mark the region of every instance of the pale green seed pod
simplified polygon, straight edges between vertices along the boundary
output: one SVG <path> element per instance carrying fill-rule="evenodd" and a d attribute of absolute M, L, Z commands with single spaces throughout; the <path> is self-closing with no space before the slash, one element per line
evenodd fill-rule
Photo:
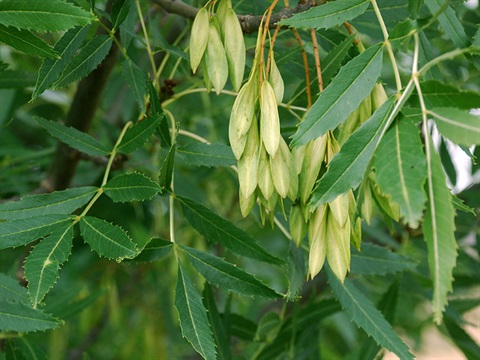
<path fill-rule="evenodd" d="M 229 128 L 229 138 L 233 153 L 238 161 L 243 153 L 246 141 L 246 134 L 250 128 L 253 121 L 255 108 L 255 84 L 249 81 L 241 89 L 233 105 L 230 117 Z"/>
<path fill-rule="evenodd" d="M 339 132 L 337 137 L 337 141 L 341 144 L 343 144 L 355 130 L 360 122 L 359 120 L 360 108 L 361 104 L 358 108 L 349 115 L 343 124 Z"/>
<path fill-rule="evenodd" d="M 209 17 L 208 12 L 206 8 L 201 8 L 198 12 L 193 22 L 190 40 L 190 62 L 193 73 L 195 73 L 202 59 L 206 49 L 209 37 Z"/>
<path fill-rule="evenodd" d="M 242 156 L 238 162 L 238 174 L 240 186 L 240 190 L 245 198 L 248 198 L 255 190 L 257 186 L 258 172 L 259 157 L 260 141 L 256 121 L 254 120 L 250 129 L 246 136 L 247 140 L 246 141 L 245 149 Z"/>
<path fill-rule="evenodd" d="M 297 173 L 297 174 L 301 174 L 302 170 L 304 159 L 306 153 L 307 143 L 303 145 L 297 146 L 292 149 L 292 153 L 294 158 L 295 169 Z"/>
<path fill-rule="evenodd" d="M 208 75 L 217 94 L 218 95 L 224 87 L 228 78 L 228 63 L 224 47 L 220 35 L 219 26 L 215 24 L 216 20 L 214 17 L 209 24 L 209 33 L 208 42 L 205 55 L 205 59 L 207 67 Z"/>
<path fill-rule="evenodd" d="M 399 205 L 391 200 L 391 196 L 384 193 L 383 192 L 378 184 L 373 184 L 372 193 L 377 203 L 384 212 L 390 217 L 396 221 L 399 221 L 400 217 L 400 210 Z"/>
<path fill-rule="evenodd" d="M 298 195 L 298 191 L 299 183 L 298 175 L 296 169 L 295 160 L 292 153 L 291 153 L 291 158 L 292 164 L 289 168 L 290 184 L 288 195 L 288 199 L 289 198 L 293 201 L 297 200 Z"/>
<path fill-rule="evenodd" d="M 359 123 L 357 127 L 358 127 L 362 124 L 369 119 L 372 113 L 372 109 L 371 96 L 367 96 L 362 102 L 360 105 L 359 110 Z"/>
<path fill-rule="evenodd" d="M 261 145 L 259 162 L 258 171 L 258 186 L 263 195 L 265 199 L 270 199 L 275 189 L 273 181 L 272 174 L 270 166 L 270 161 L 267 153 L 263 145 Z"/>
<path fill-rule="evenodd" d="M 276 154 L 274 157 L 270 157 L 270 164 L 274 185 L 279 195 L 283 198 L 287 197 L 290 187 L 290 167 L 292 166 L 291 155 L 289 151 L 288 146 L 281 137 L 280 145 Z"/>
<path fill-rule="evenodd" d="M 369 226 L 370 225 L 371 219 L 373 212 L 374 201 L 371 190 L 370 182 L 368 179 L 367 182 L 363 188 L 364 189 L 363 194 L 363 201 L 361 207 L 361 213 L 363 218 L 366 222 Z"/>
<path fill-rule="evenodd" d="M 240 209 L 243 217 L 245 217 L 250 214 L 250 213 L 254 206 L 256 202 L 256 197 L 257 197 L 255 192 L 251 194 L 247 199 L 243 196 L 241 190 L 239 193 L 239 197 Z"/>
<path fill-rule="evenodd" d="M 333 217 L 329 216 L 328 218 L 327 239 L 328 244 L 327 247 L 327 258 L 330 267 L 339 280 L 343 283 L 350 266 L 350 237 L 351 227 L 349 219 L 343 228 L 339 227 L 338 224 Z"/>
<path fill-rule="evenodd" d="M 355 248 L 360 251 L 361 242 L 362 238 L 362 232 L 361 225 L 362 221 L 360 217 L 357 217 L 355 221 L 353 222 L 351 230 L 351 241 Z"/>
<path fill-rule="evenodd" d="M 328 135 L 326 133 L 320 137 L 307 143 L 305 149 L 305 153 L 302 166 L 302 169 L 299 175 L 299 195 L 302 203 L 306 204 L 317 179 L 321 166 L 325 156 Z"/>
<path fill-rule="evenodd" d="M 290 213 L 289 221 L 290 229 L 290 233 L 297 247 L 299 247 L 307 232 L 308 227 L 303 217 L 302 213 L 301 204 L 296 204 L 291 206 Z"/>
<path fill-rule="evenodd" d="M 246 54 L 243 33 L 240 23 L 233 9 L 230 8 L 226 11 L 225 20 L 223 27 L 224 35 L 224 42 L 231 82 L 235 91 L 239 91 L 243 80 L 245 65 Z"/>
<path fill-rule="evenodd" d="M 344 227 L 347 220 L 349 216 L 349 198 L 348 193 L 337 196 L 334 200 L 329 203 L 329 207 L 331 211 L 333 217 L 337 223 L 339 227 Z"/>
<path fill-rule="evenodd" d="M 280 134 L 280 124 L 278 110 L 274 90 L 268 81 L 263 81 L 260 94 L 260 113 L 261 111 L 260 123 L 261 137 L 269 156 L 274 157 L 279 147 L 281 135 Z"/>
<path fill-rule="evenodd" d="M 269 80 L 274 90 L 275 95 L 277 103 L 278 105 L 282 102 L 284 94 L 284 82 L 276 63 L 274 58 L 274 54 L 272 50 L 270 50 L 271 65 L 270 74 L 270 78 Z"/>
<path fill-rule="evenodd" d="M 380 107 L 385 101 L 387 101 L 388 97 L 382 84 L 377 83 L 375 85 L 371 95 L 372 101 L 372 107 L 373 111 L 374 111 Z"/>
<path fill-rule="evenodd" d="M 231 0 L 221 0 L 218 6 L 216 11 L 216 15 L 221 26 L 222 35 L 224 33 L 224 29 L 226 20 L 226 14 L 229 9 L 232 9 L 232 5 Z"/>
<path fill-rule="evenodd" d="M 278 197 L 279 196 L 275 193 L 272 194 L 269 199 L 266 199 L 261 192 L 258 192 L 258 197 L 262 206 L 266 209 L 268 213 L 273 213 L 275 209 L 277 203 Z"/>
<path fill-rule="evenodd" d="M 309 258 L 309 275 L 312 280 L 321 270 L 324 264 L 327 253 L 327 212 L 324 205 L 322 205 L 313 212 L 308 227 L 308 233 L 310 245 Z"/>
<path fill-rule="evenodd" d="M 207 66 L 204 58 L 201 62 L 202 64 L 202 72 L 204 83 L 208 93 L 210 93 L 212 89 L 212 84 L 208 76 L 208 73 Z"/>

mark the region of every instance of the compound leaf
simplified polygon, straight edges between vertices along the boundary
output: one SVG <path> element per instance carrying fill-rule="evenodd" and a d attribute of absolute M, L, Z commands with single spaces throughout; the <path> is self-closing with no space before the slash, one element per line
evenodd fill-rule
<path fill-rule="evenodd" d="M 179 245 L 180 247 L 187 255 L 192 264 L 211 284 L 223 287 L 228 291 L 232 291 L 249 296 L 259 296 L 267 298 L 278 298 L 283 296 L 269 288 L 250 274 L 230 263 L 222 259 L 201 251 L 188 247 Z"/>
<path fill-rule="evenodd" d="M 136 246 L 125 231 L 120 227 L 97 218 L 88 216 L 83 216 L 80 222 L 80 228 L 81 234 L 85 242 L 89 244 L 90 247 L 100 255 L 119 262 L 126 258 L 133 258 L 138 254 L 138 250 Z"/>
<path fill-rule="evenodd" d="M 132 173 L 128 174 L 122 174 L 115 177 L 108 181 L 106 185 L 103 187 L 105 194 L 111 198 L 115 202 L 143 201 L 144 200 L 150 199 L 160 191 L 159 185 L 143 174 L 137 173 Z"/>
<path fill-rule="evenodd" d="M 235 254 L 244 256 L 261 261 L 279 265 L 283 264 L 283 261 L 273 256 L 255 242 L 253 238 L 245 232 L 226 220 L 202 205 L 186 198 L 177 196 L 176 198 L 181 202 L 183 211 L 187 219 L 193 227 L 210 241 L 215 243 L 219 243 L 233 251 Z"/>
<path fill-rule="evenodd" d="M 182 334 L 192 345 L 197 352 L 204 358 L 208 360 L 216 358 L 215 345 L 212 332 L 209 324 L 205 307 L 203 306 L 201 296 L 197 291 L 193 282 L 186 273 L 181 263 L 179 261 L 177 283 L 175 293 L 175 306 L 179 314 L 180 324 L 182 330 Z"/>
<path fill-rule="evenodd" d="M 292 141 L 292 146 L 299 146 L 322 135 L 328 131 L 335 128 L 347 118 L 351 112 L 357 109 L 363 99 L 371 92 L 380 73 L 383 55 L 383 48 L 382 44 L 378 44 L 369 48 L 361 54 L 346 64 L 322 93 L 307 113 L 305 118 L 300 124 L 297 131 L 294 135 Z"/>

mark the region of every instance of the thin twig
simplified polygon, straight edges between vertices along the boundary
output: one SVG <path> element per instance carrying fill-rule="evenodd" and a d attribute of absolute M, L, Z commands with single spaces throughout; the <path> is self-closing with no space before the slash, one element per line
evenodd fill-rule
<path fill-rule="evenodd" d="M 311 87 L 310 85 L 311 83 L 309 67 L 307 54 L 305 49 L 303 45 L 303 42 L 297 30 L 293 28 L 292 27 L 292 31 L 294 35 L 302 50 L 301 51 L 305 72 L 306 83 L 307 103 L 307 108 L 310 108 L 312 105 L 312 100 Z"/>
<path fill-rule="evenodd" d="M 317 39 L 316 36 L 315 29 L 310 29 L 311 36 L 313 44 L 313 49 L 315 61 L 319 90 L 321 93 L 324 90 L 322 74 L 321 67 L 320 58 Z"/>

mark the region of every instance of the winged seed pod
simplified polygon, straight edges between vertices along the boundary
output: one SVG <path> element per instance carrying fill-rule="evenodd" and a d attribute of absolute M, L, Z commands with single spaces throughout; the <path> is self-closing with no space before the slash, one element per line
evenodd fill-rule
<path fill-rule="evenodd" d="M 214 17 L 209 24 L 209 29 L 208 42 L 205 55 L 205 59 L 207 67 L 208 76 L 215 90 L 217 95 L 222 91 L 228 78 L 228 65 L 225 50 L 219 32 L 219 26 L 215 25 L 216 20 Z"/>
<path fill-rule="evenodd" d="M 289 224 L 290 226 L 290 233 L 297 247 L 299 247 L 301 243 L 307 232 L 308 227 L 303 217 L 301 208 L 301 204 L 293 204 L 290 210 Z"/>
<path fill-rule="evenodd" d="M 347 223 L 343 228 L 339 227 L 338 224 L 332 216 L 328 216 L 327 235 L 327 258 L 330 267 L 339 280 L 343 283 L 350 266 L 350 235 L 351 227 L 349 218 L 347 218 Z"/>
<path fill-rule="evenodd" d="M 331 202 L 329 203 L 329 207 L 333 216 L 339 227 L 344 227 L 347 220 L 349 216 L 349 199 L 348 192 L 344 194 L 340 195 Z"/>
<path fill-rule="evenodd" d="M 245 198 L 248 198 L 255 190 L 257 186 L 259 156 L 260 142 L 257 125 L 255 120 L 246 136 L 247 139 L 244 152 L 238 163 L 238 174 L 240 186 L 240 190 Z"/>
<path fill-rule="evenodd" d="M 274 157 L 278 149 L 280 142 L 280 124 L 278 110 L 274 91 L 271 85 L 268 81 L 263 81 L 260 94 L 260 110 L 261 114 L 260 121 L 261 136 L 268 154 L 272 157 Z"/>
<path fill-rule="evenodd" d="M 388 95 L 386 93 L 382 84 L 378 83 L 376 83 L 373 89 L 371 94 L 372 104 L 373 111 L 377 109 L 388 99 Z"/>
<path fill-rule="evenodd" d="M 277 103 L 278 105 L 282 102 L 284 94 L 284 82 L 275 61 L 274 56 L 273 50 L 270 50 L 271 67 L 270 74 L 270 78 L 269 80 L 274 90 L 275 95 Z"/>
<path fill-rule="evenodd" d="M 220 24 L 220 28 L 222 29 L 222 34 L 225 25 L 226 19 L 226 14 L 229 9 L 232 9 L 232 5 L 231 0 L 221 0 L 218 6 L 216 11 L 216 15 Z"/>
<path fill-rule="evenodd" d="M 325 134 L 320 137 L 310 142 L 305 145 L 305 154 L 302 163 L 302 169 L 299 175 L 299 194 L 302 204 L 306 204 L 313 188 L 319 173 L 322 163 L 324 160 L 328 135 Z"/>
<path fill-rule="evenodd" d="M 312 279 L 319 273 L 323 266 L 327 253 L 327 243 L 328 239 L 327 228 L 327 215 L 328 211 L 324 205 L 322 205 L 314 211 L 309 222 L 308 229 L 308 233 L 310 245 L 309 258 L 309 270 L 310 278 Z"/>
<path fill-rule="evenodd" d="M 274 183 L 273 181 L 271 168 L 269 159 L 266 151 L 263 145 L 261 145 L 259 162 L 258 169 L 258 186 L 263 195 L 265 199 L 269 199 L 272 195 L 275 189 Z"/>
<path fill-rule="evenodd" d="M 224 45 L 228 63 L 228 67 L 232 84 L 235 91 L 239 90 L 242 84 L 245 66 L 245 61 L 246 55 L 244 38 L 240 23 L 233 9 L 226 10 L 225 21 L 223 25 L 224 39 Z"/>
<path fill-rule="evenodd" d="M 270 165 L 274 184 L 277 191 L 279 195 L 283 198 L 287 197 L 290 187 L 290 168 L 293 166 L 290 152 L 288 146 L 285 142 L 283 138 L 280 137 L 280 144 L 277 152 L 275 156 L 270 158 Z"/>
<path fill-rule="evenodd" d="M 245 217 L 250 213 L 254 206 L 256 202 L 256 197 L 257 197 L 255 192 L 253 193 L 247 198 L 244 197 L 241 191 L 239 193 L 239 200 L 241 212 L 243 217 Z"/>
<path fill-rule="evenodd" d="M 201 8 L 198 12 L 193 22 L 190 40 L 190 62 L 193 73 L 195 73 L 202 59 L 206 49 L 208 41 L 209 35 L 209 17 L 208 12 L 206 8 Z"/>

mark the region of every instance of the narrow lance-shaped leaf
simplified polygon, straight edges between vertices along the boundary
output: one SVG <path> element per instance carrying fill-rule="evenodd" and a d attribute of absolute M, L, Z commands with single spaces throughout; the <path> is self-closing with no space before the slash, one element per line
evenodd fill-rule
<path fill-rule="evenodd" d="M 106 195 L 110 197 L 115 202 L 119 202 L 140 201 L 149 199 L 156 195 L 160 190 L 159 185 L 144 175 L 139 173 L 131 173 L 129 174 L 122 174 L 115 177 L 109 181 L 107 183 L 103 188 Z"/>
<path fill-rule="evenodd" d="M 453 85 L 433 80 L 429 80 L 420 83 L 422 94 L 426 107 L 429 109 L 436 107 L 449 107 L 469 110 L 469 109 L 478 107 L 480 103 L 480 92 L 472 90 L 467 90 L 461 89 Z M 416 88 L 409 99 L 410 102 L 417 107 L 420 108 L 420 104 Z"/>
<path fill-rule="evenodd" d="M 355 39 L 355 35 L 351 35 L 345 39 L 332 49 L 324 59 L 322 59 L 322 78 L 325 84 L 329 84 L 333 77 L 341 67 Z"/>
<path fill-rule="evenodd" d="M 456 47 L 463 48 L 469 46 L 468 36 L 467 36 L 463 27 L 454 10 L 449 6 L 447 6 L 444 12 L 439 15 L 437 19 L 441 25 L 445 32 L 448 37 L 452 40 Z M 432 14 L 436 14 L 441 8 L 445 3 L 443 0 L 426 0 L 425 2 Z"/>
<path fill-rule="evenodd" d="M 123 22 L 126 18 L 130 10 L 132 5 L 132 1 L 130 0 L 116 0 L 113 5 L 111 13 L 112 22 L 113 26 L 113 30 L 117 29 Z"/>
<path fill-rule="evenodd" d="M 216 358 L 215 347 L 213 336 L 208 320 L 205 307 L 203 306 L 201 297 L 197 291 L 194 284 L 185 271 L 181 263 L 179 261 L 177 283 L 175 293 L 175 306 L 179 314 L 180 324 L 182 331 L 182 335 L 191 343 L 194 348 L 203 358 L 208 360 Z"/>
<path fill-rule="evenodd" d="M 194 228 L 212 242 L 219 243 L 233 251 L 235 254 L 278 265 L 283 264 L 283 261 L 273 256 L 255 242 L 253 238 L 245 232 L 202 205 L 186 198 L 177 196 L 176 198 L 181 202 L 183 211 L 187 219 Z"/>
<path fill-rule="evenodd" d="M 220 286 L 229 291 L 233 291 L 248 296 L 259 296 L 267 298 L 278 298 L 283 296 L 262 283 L 250 274 L 230 263 L 222 259 L 201 251 L 195 249 L 180 245 L 180 247 L 187 255 L 192 264 L 211 284 Z"/>
<path fill-rule="evenodd" d="M 73 4 L 60 0 L 35 1 L 2 0 L 0 3 L 0 24 L 8 26 L 13 26 L 22 29 L 41 31 L 57 31 L 66 30 L 76 26 L 81 26 L 91 23 L 94 19 L 92 14 Z"/>
<path fill-rule="evenodd" d="M 400 206 L 400 211 L 405 220 L 412 228 L 416 228 L 419 222 L 422 217 L 426 199 L 426 195 L 423 186 L 427 177 L 425 155 L 424 155 L 418 129 L 411 123 L 407 121 L 396 121 L 392 127 L 388 130 L 379 145 L 375 160 L 376 174 L 376 180 L 386 194 L 391 195 L 392 200 Z"/>
<path fill-rule="evenodd" d="M 341 0 L 343 1 L 329 2 L 321 6 L 313 7 L 309 10 L 295 15 L 288 19 L 282 20 L 279 24 L 297 28 L 330 28 L 351 20 L 360 15 L 363 14 L 368 7 L 369 1 L 367 0 Z"/>
<path fill-rule="evenodd" d="M 347 118 L 351 112 L 357 109 L 363 99 L 371 92 L 380 73 L 382 61 L 382 44 L 377 44 L 368 49 L 345 65 L 322 93 L 307 113 L 305 120 L 301 122 L 292 140 L 292 146 L 299 146 L 322 135 L 328 131 L 335 128 Z"/>
<path fill-rule="evenodd" d="M 414 358 L 405 344 L 395 332 L 380 312 L 355 286 L 348 278 L 343 285 L 329 269 L 327 270 L 328 280 L 330 285 L 342 307 L 354 322 L 365 331 L 368 335 L 373 337 L 378 344 L 395 353 L 401 360 Z"/>
<path fill-rule="evenodd" d="M 471 114 L 467 111 L 453 108 L 439 107 L 429 110 L 429 114 L 434 117 L 435 122 L 437 125 L 438 129 L 442 135 L 456 143 L 468 146 L 475 145 L 480 145 L 480 116 Z"/>
<path fill-rule="evenodd" d="M 147 89 L 146 77 L 144 72 L 130 59 L 126 59 L 122 64 L 122 73 L 139 106 L 141 113 L 145 113 L 145 97 Z"/>
<path fill-rule="evenodd" d="M 101 256 L 120 261 L 126 258 L 134 258 L 138 253 L 138 249 L 127 234 L 123 229 L 115 225 L 94 217 L 84 216 L 80 222 L 80 228 L 81 234 L 85 242 L 89 244 L 89 246 Z"/>
<path fill-rule="evenodd" d="M 353 133 L 343 145 L 339 153 L 337 153 L 330 163 L 328 170 L 319 182 L 312 192 L 311 204 L 315 207 L 327 202 L 331 201 L 341 194 L 345 193 L 350 189 L 356 188 L 363 178 L 368 165 L 372 157 L 383 134 L 387 129 L 389 120 L 392 116 L 392 111 L 394 103 L 393 97 L 391 97 L 355 132 Z"/>
<path fill-rule="evenodd" d="M 177 149 L 177 157 L 179 155 L 192 165 L 212 167 L 225 166 L 232 166 L 236 164 L 236 160 L 230 147 L 223 144 L 194 143 Z"/>
<path fill-rule="evenodd" d="M 85 204 L 90 200 L 98 189 L 95 187 L 80 187 L 44 194 L 30 195 L 26 196 L 19 200 L 0 204 L 0 220 L 14 220 L 50 214 L 69 214 Z"/>
<path fill-rule="evenodd" d="M 151 135 L 153 134 L 159 125 L 163 122 L 165 122 L 165 118 L 164 114 L 155 113 L 141 121 L 136 123 L 133 127 L 129 128 L 121 142 L 118 148 L 119 152 L 127 154 L 132 152 L 143 146 Z"/>
<path fill-rule="evenodd" d="M 0 272 L 0 300 L 4 300 L 11 301 L 28 303 L 28 295 L 26 290 L 24 286 L 20 285 L 19 282 L 8 276 Z"/>
<path fill-rule="evenodd" d="M 12 247 L 22 246 L 34 241 L 51 233 L 68 222 L 72 220 L 73 216 L 54 214 L 56 215 L 46 215 L 30 218 L 13 220 L 1 223 L 0 230 L 0 250 Z"/>
<path fill-rule="evenodd" d="M 136 257 L 127 262 L 150 262 L 155 261 L 161 259 L 167 255 L 168 255 L 171 250 L 173 246 L 172 242 L 158 238 L 154 238 L 150 240 Z"/>
<path fill-rule="evenodd" d="M 148 88 L 150 103 L 150 109 L 152 116 L 163 113 L 162 108 L 160 102 L 158 93 L 154 86 L 152 81 L 149 78 L 148 83 Z M 165 148 L 170 148 L 172 142 L 168 123 L 164 117 L 163 120 L 159 124 L 157 133 L 161 141 L 161 146 Z"/>
<path fill-rule="evenodd" d="M 60 266 L 67 260 L 71 252 L 73 235 L 73 224 L 66 224 L 66 226 L 56 230 L 46 238 L 36 245 L 27 258 L 24 266 L 25 276 L 28 281 L 28 291 L 34 308 L 36 308 L 38 304 L 44 297 L 57 280 Z"/>
<path fill-rule="evenodd" d="M 73 148 L 92 156 L 104 156 L 109 154 L 110 150 L 100 142 L 91 136 L 83 132 L 72 127 L 68 127 L 60 123 L 44 119 L 37 117 L 36 119 L 40 124 L 44 128 L 53 136 Z"/>
<path fill-rule="evenodd" d="M 3 43 L 29 55 L 31 55 L 43 58 L 48 57 L 56 57 L 57 53 L 45 42 L 41 39 L 34 35 L 28 30 L 20 30 L 13 27 L 7 27 L 0 24 L 0 43 Z"/>
<path fill-rule="evenodd" d="M 414 268 L 417 265 L 414 261 L 403 255 L 391 252 L 387 248 L 369 243 L 364 243 L 360 252 L 352 248 L 350 271 L 355 274 L 370 275 L 384 275 L 398 272 Z"/>
<path fill-rule="evenodd" d="M 34 309 L 24 303 L 10 302 L 4 300 L 0 300 L 0 331 L 5 332 L 22 332 L 43 331 L 59 327 L 63 322 L 42 311 L 37 309 Z"/>
<path fill-rule="evenodd" d="M 160 171 L 159 180 L 159 184 L 162 189 L 169 191 L 171 191 L 172 182 L 173 176 L 174 165 L 176 150 L 176 142 L 171 147 L 164 160 Z"/>
<path fill-rule="evenodd" d="M 55 81 L 61 76 L 61 74 L 75 53 L 81 45 L 87 33 L 89 26 L 87 25 L 83 27 L 78 27 L 70 30 L 62 36 L 62 37 L 56 44 L 54 49 L 60 57 L 56 59 L 45 59 L 40 68 L 36 84 L 35 89 L 32 95 L 32 101 L 39 95 L 52 86 Z"/>
<path fill-rule="evenodd" d="M 98 35 L 85 45 L 66 67 L 62 74 L 61 78 L 54 84 L 54 88 L 60 88 L 65 86 L 86 76 L 96 68 L 101 63 L 108 53 L 111 47 L 113 40 L 110 36 L 104 35 Z"/>
<path fill-rule="evenodd" d="M 427 164 L 428 178 L 427 189 L 428 199 L 424 222 L 422 226 L 427 243 L 429 264 L 433 283 L 433 310 L 435 322 L 441 323 L 442 319 L 442 314 L 448 301 L 447 296 L 448 292 L 452 291 L 452 283 L 453 281 L 452 272 L 456 262 L 457 252 L 457 245 L 454 234 L 455 228 L 454 219 L 455 215 L 450 192 L 446 184 L 446 179 L 439 156 L 435 151 L 429 133 L 426 134 Z"/>

